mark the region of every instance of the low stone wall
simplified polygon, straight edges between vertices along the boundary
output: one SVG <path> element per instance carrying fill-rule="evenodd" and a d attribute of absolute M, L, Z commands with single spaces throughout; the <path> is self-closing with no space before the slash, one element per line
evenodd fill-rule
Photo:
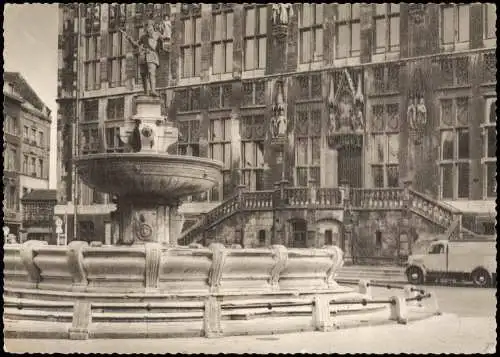
<path fill-rule="evenodd" d="M 333 279 L 336 271 L 341 267 L 343 252 L 337 247 L 332 246 L 321 249 L 288 249 L 283 246 L 273 246 L 269 248 L 244 249 L 240 248 L 227 248 L 217 243 L 211 244 L 208 248 L 168 247 L 155 243 L 133 246 L 111 246 L 91 247 L 85 242 L 75 241 L 66 246 L 52 246 L 40 241 L 29 241 L 19 245 L 5 245 L 4 272 L 6 286 L 35 288 L 43 290 L 123 292 L 153 291 L 174 292 L 218 292 L 247 290 L 266 292 L 297 290 L 333 289 L 337 286 Z"/>

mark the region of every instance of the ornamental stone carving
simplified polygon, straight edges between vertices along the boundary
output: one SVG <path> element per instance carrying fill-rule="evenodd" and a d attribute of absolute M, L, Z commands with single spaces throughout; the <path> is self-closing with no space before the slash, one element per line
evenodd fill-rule
<path fill-rule="evenodd" d="M 83 261 L 84 261 L 83 250 L 88 247 L 88 243 L 83 241 L 73 241 L 68 244 L 68 249 L 66 254 L 68 267 L 72 277 L 73 285 L 85 287 L 88 283 Z"/>
<path fill-rule="evenodd" d="M 271 126 L 270 130 L 271 132 L 271 136 L 273 139 L 278 138 L 282 138 L 286 137 L 287 133 L 288 122 L 287 120 L 286 105 L 284 88 L 284 84 L 283 80 L 278 80 L 275 85 L 275 89 L 274 93 L 275 97 L 274 102 L 272 109 Z"/>
<path fill-rule="evenodd" d="M 288 251 L 286 247 L 281 245 L 273 245 L 271 248 L 273 252 L 273 259 L 275 260 L 275 264 L 272 269 L 270 278 L 269 282 L 273 289 L 279 289 L 279 278 L 281 273 L 285 268 L 287 263 L 288 257 Z"/>
<path fill-rule="evenodd" d="M 35 253 L 35 249 L 48 245 L 47 241 L 41 241 L 31 240 L 22 244 L 21 248 L 20 253 L 21 260 L 28 273 L 28 275 L 30 282 L 37 284 L 40 282 L 40 270 L 37 266 L 34 261 Z"/>
<path fill-rule="evenodd" d="M 222 278 L 223 268 L 227 253 L 225 248 L 223 244 L 219 243 L 212 243 L 209 247 L 212 253 L 212 265 L 211 265 L 208 277 L 208 282 L 211 291 L 216 291 L 220 286 Z"/>
<path fill-rule="evenodd" d="M 293 16 L 293 8 L 291 3 L 279 3 L 277 4 L 272 4 L 272 20 L 274 25 L 288 25 L 291 16 Z"/>
<path fill-rule="evenodd" d="M 146 262 L 145 269 L 146 267 L 145 280 L 145 285 L 146 289 L 157 289 L 159 281 L 160 269 L 162 261 L 162 248 L 161 244 L 155 243 L 145 243 L 145 256 Z"/>
<path fill-rule="evenodd" d="M 408 95 L 407 120 L 408 127 L 410 136 L 414 144 L 417 145 L 421 144 L 421 141 L 427 125 L 428 117 L 425 99 L 425 88 L 424 77 L 420 68 L 416 68 L 413 73 L 411 80 L 411 86 Z"/>
<path fill-rule="evenodd" d="M 351 133 L 360 134 L 364 133 L 365 126 L 364 99 L 362 87 L 362 72 L 358 73 L 354 81 L 353 74 L 349 70 L 345 69 L 344 71 L 333 74 L 330 79 L 328 103 L 329 121 L 329 134 L 331 135 Z"/>

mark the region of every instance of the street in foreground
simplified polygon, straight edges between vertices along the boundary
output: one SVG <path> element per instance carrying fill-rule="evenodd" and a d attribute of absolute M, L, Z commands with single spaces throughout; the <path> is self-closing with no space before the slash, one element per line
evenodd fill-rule
<path fill-rule="evenodd" d="M 270 353 L 403 353 L 494 353 L 496 346 L 496 322 L 494 318 L 460 318 L 455 315 L 445 315 L 405 325 L 391 325 L 372 327 L 366 327 L 328 332 L 312 332 L 262 336 L 229 337 L 218 339 L 195 338 L 189 339 L 142 339 L 74 341 L 64 340 L 5 340 L 5 349 L 10 352 L 70 353 L 74 352 L 87 353 L 91 352 L 116 353 Z"/>

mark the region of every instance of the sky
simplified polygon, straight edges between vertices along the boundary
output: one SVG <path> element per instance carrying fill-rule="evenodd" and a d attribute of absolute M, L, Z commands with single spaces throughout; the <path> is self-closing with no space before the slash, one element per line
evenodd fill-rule
<path fill-rule="evenodd" d="M 57 47 L 58 33 L 58 4 L 4 4 L 4 51 L 3 55 L 5 71 L 19 72 L 42 100 L 52 110 L 51 147 L 49 185 L 51 189 L 55 189 L 57 185 L 56 167 L 57 147 L 56 141 L 57 117 L 57 107 L 56 103 L 57 91 L 58 51 Z"/>

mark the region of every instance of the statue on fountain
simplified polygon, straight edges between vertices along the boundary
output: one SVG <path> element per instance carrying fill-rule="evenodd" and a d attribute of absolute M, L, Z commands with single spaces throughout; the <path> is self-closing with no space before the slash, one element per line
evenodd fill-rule
<path fill-rule="evenodd" d="M 166 26 L 164 23 L 162 27 L 156 28 L 153 20 L 147 20 L 144 27 L 145 33 L 140 37 L 139 41 L 136 41 L 129 36 L 125 31 L 120 30 L 131 44 L 139 51 L 139 64 L 144 93 L 149 96 L 157 97 L 159 95 L 156 91 L 156 71 L 159 64 L 159 55 L 158 51 L 163 48 L 163 40 L 168 41 L 171 35 L 171 26 Z M 164 21 L 169 24 L 169 18 Z"/>

